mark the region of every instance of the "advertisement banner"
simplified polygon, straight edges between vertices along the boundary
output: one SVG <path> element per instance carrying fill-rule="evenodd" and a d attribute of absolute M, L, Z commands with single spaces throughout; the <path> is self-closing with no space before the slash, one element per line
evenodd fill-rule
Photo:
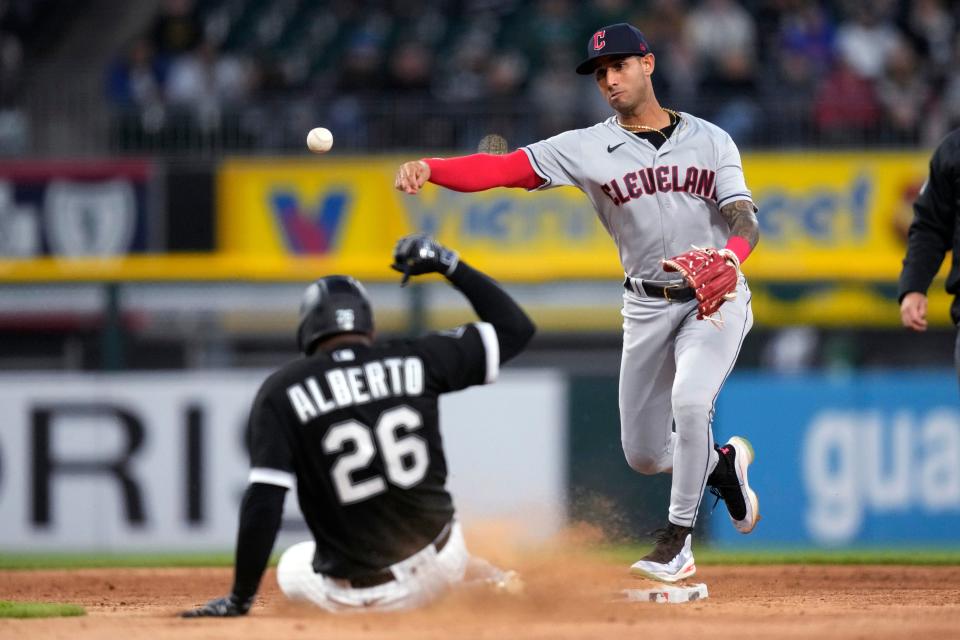
<path fill-rule="evenodd" d="M 499 189 L 465 195 L 429 185 L 417 196 L 404 195 L 393 188 L 394 174 L 402 159 L 370 158 L 347 160 L 229 160 L 222 166 L 218 184 L 220 250 L 232 255 L 285 256 L 292 266 L 307 258 L 328 258 L 331 269 L 349 265 L 359 276 L 393 278 L 393 273 L 385 267 L 397 238 L 413 231 L 423 231 L 458 249 L 474 263 L 503 279 L 539 281 L 568 277 L 589 278 L 620 277 L 615 248 L 583 196 L 575 190 L 566 189 L 534 194 L 515 189 Z"/>
<path fill-rule="evenodd" d="M 737 533 L 725 517 L 711 519 L 711 538 L 721 545 L 746 547 L 855 546 L 909 546 L 956 545 L 960 540 L 960 407 L 955 371 L 936 373 L 865 373 L 852 375 L 777 377 L 755 374 L 735 374 L 725 386 L 719 400 L 714 430 L 719 443 L 734 435 L 746 435 L 755 447 L 756 461 L 750 468 L 750 481 L 759 496 L 762 519 L 750 537 Z"/>
<path fill-rule="evenodd" d="M 46 258 L 65 259 L 92 258 L 110 258 L 143 253 L 153 248 L 148 215 L 148 184 L 151 174 L 151 164 L 138 161 L 64 162 L 46 161 L 26 162 L 0 161 L 0 263 Z"/>
<path fill-rule="evenodd" d="M 573 187 L 530 193 L 520 189 L 496 189 L 479 193 L 457 193 L 428 184 L 417 197 L 393 189 L 394 172 L 404 158 L 374 157 L 325 158 L 228 159 L 220 165 L 216 178 L 216 253 L 142 254 L 152 243 L 144 218 L 146 165 L 125 163 L 83 165 L 6 163 L 0 177 L 0 252 L 33 260 L 0 260 L 0 280 L 10 282 L 60 280 L 302 280 L 305 273 L 349 273 L 366 280 L 393 280 L 388 264 L 395 239 L 414 230 L 425 231 L 457 249 L 475 265 L 507 282 L 543 282 L 599 279 L 616 281 L 622 277 L 616 249 L 584 196 Z M 759 293 L 758 321 L 775 323 L 792 316 L 825 325 L 864 316 L 859 309 L 895 308 L 895 284 L 900 270 L 913 201 L 926 176 L 927 152 L 818 153 L 745 153 L 744 168 L 760 212 L 761 244 L 743 268 L 754 284 L 778 286 Z M 935 309 L 948 305 L 942 290 L 945 268 L 931 289 Z M 210 234 L 202 225 L 178 225 L 184 233 Z M 182 241 L 176 246 L 196 250 L 205 244 Z M 62 265 L 58 256 L 78 257 Z"/>
<path fill-rule="evenodd" d="M 223 165 L 219 179 L 220 247 L 229 253 L 282 256 L 296 260 L 303 257 L 360 258 L 381 266 L 397 236 L 415 230 L 425 231 L 450 244 L 502 278 L 526 280 L 569 278 L 618 278 L 621 274 L 614 247 L 585 197 L 573 187 L 533 193 L 518 189 L 496 189 L 481 193 L 461 194 L 429 185 L 416 197 L 394 191 L 392 180 L 400 159 L 369 158 L 345 160 L 230 160 Z M 762 245 L 744 269 L 753 279 L 775 281 L 895 281 L 899 273 L 914 198 L 925 178 L 927 154 L 917 153 L 744 154 L 744 168 L 759 209 Z"/>
<path fill-rule="evenodd" d="M 752 256 L 746 270 L 749 275 L 763 279 L 787 281 L 852 279 L 896 281 L 905 251 L 906 232 L 913 215 L 912 204 L 926 178 L 929 153 L 872 152 L 868 153 L 798 153 L 788 154 L 756 153 L 743 155 L 744 170 L 760 210 L 761 248 Z"/>
<path fill-rule="evenodd" d="M 40 374 L 0 376 L 0 403 L 4 408 L 5 421 L 0 443 L 0 552 L 37 551 L 103 551 L 230 550 L 235 542 L 238 511 L 250 468 L 245 435 L 248 408 L 267 371 L 232 372 L 66 375 Z M 551 371 L 507 372 L 496 384 L 446 396 L 441 400 L 441 424 L 449 469 L 449 484 L 460 518 L 469 525 L 482 521 L 514 522 L 517 531 L 537 538 L 557 531 L 565 518 L 563 378 Z M 287 498 L 282 546 L 308 537 L 291 491 Z"/>

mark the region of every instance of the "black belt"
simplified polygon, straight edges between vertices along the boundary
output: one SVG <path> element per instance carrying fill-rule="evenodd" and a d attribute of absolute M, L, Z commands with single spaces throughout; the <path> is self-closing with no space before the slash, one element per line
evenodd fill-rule
<path fill-rule="evenodd" d="M 388 583 L 394 580 L 395 576 L 391 569 L 388 567 L 379 571 L 361 576 L 344 580 L 353 588 L 368 588 Z M 445 547 L 451 537 L 452 527 L 452 523 L 447 523 L 432 543 L 436 551 L 439 552 Z"/>
<path fill-rule="evenodd" d="M 626 290 L 631 291 L 641 296 L 656 298 L 661 298 L 673 302 L 684 302 L 692 300 L 695 298 L 694 290 L 687 286 L 672 283 L 666 284 L 647 280 L 633 279 L 627 277 L 624 281 L 623 285 Z M 639 287 L 635 286 L 635 283 L 639 283 Z"/>

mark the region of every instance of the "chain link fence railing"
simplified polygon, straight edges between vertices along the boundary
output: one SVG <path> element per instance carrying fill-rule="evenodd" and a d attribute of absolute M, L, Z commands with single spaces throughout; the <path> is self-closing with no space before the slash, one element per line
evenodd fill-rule
<path fill-rule="evenodd" d="M 8 157 L 41 156 L 137 155 L 209 159 L 224 155 L 305 153 L 305 134 L 316 125 L 333 130 L 335 151 L 359 154 L 473 152 L 486 134 L 499 134 L 506 139 L 510 150 L 571 128 L 589 126 L 610 115 L 609 110 L 584 99 L 583 104 L 551 109 L 524 95 L 506 99 L 451 103 L 433 99 L 296 96 L 255 100 L 237 104 L 203 99 L 189 105 L 156 104 L 122 108 L 109 106 L 97 90 L 74 88 L 67 92 L 51 87 L 33 94 L 29 104 L 0 110 L 0 154 Z M 822 149 L 931 148 L 951 125 L 933 114 L 906 128 L 884 118 L 829 117 L 809 99 L 782 100 L 741 97 L 724 101 L 701 99 L 668 106 L 708 119 L 730 133 L 741 149 L 772 150 L 805 148 Z M 830 107 L 837 112 L 854 112 L 853 105 L 846 109 L 843 96 L 837 96 Z"/>

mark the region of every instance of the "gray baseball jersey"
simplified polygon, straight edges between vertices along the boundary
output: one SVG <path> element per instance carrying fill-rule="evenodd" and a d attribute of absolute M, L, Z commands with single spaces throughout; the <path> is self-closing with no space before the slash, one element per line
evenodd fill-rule
<path fill-rule="evenodd" d="M 728 239 L 729 227 L 718 211 L 720 207 L 738 200 L 752 201 L 750 191 L 746 188 L 739 151 L 728 133 L 703 120 L 682 112 L 680 121 L 669 140 L 659 149 L 618 125 L 614 116 L 589 128 L 568 131 L 524 148 L 534 169 L 546 182 L 539 189 L 573 185 L 584 192 L 592 203 L 602 223 L 617 245 L 625 273 L 631 277 L 660 280 L 666 277 L 661 268 L 661 259 L 685 252 L 693 245 L 701 247 L 723 247 Z"/>
<path fill-rule="evenodd" d="M 753 201 L 746 187 L 739 152 L 728 134 L 711 123 L 684 113 L 673 132 L 660 148 L 618 125 L 614 117 L 588 128 L 568 131 L 524 148 L 536 173 L 546 182 L 539 189 L 574 185 L 586 194 L 616 244 L 625 273 L 632 278 L 675 281 L 678 275 L 662 272 L 661 259 L 683 253 L 693 247 L 724 247 L 730 230 L 719 208 L 737 200 Z M 749 287 L 741 277 L 736 299 L 723 304 L 723 330 L 696 319 L 696 301 L 678 302 L 638 295 L 633 289 L 624 292 L 624 335 L 619 388 L 622 446 L 628 464 L 642 474 L 673 472 L 669 519 L 677 525 L 693 526 L 708 475 L 717 463 L 711 427 L 715 399 L 738 354 L 743 340 L 753 323 Z"/>

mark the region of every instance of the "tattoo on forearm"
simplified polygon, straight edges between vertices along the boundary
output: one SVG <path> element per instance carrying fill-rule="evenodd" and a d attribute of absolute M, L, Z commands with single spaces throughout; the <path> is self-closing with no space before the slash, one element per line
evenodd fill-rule
<path fill-rule="evenodd" d="M 759 239 L 759 224 L 755 214 L 753 204 L 748 201 L 740 200 L 726 205 L 719 210 L 721 214 L 729 225 L 731 234 L 743 237 L 749 242 L 751 249 L 755 247 Z"/>

